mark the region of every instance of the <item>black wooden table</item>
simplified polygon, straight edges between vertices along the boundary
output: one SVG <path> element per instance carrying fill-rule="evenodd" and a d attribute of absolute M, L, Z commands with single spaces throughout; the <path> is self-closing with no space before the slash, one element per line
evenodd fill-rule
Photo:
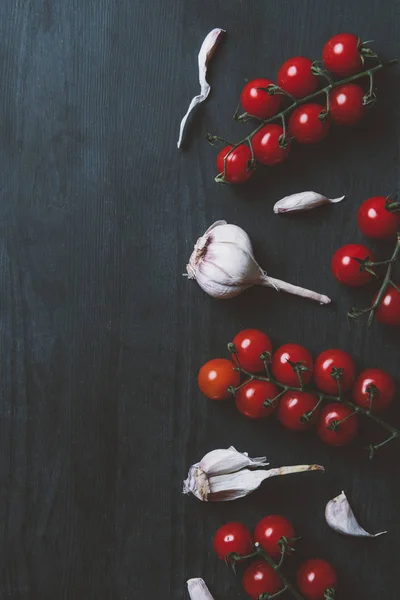
<path fill-rule="evenodd" d="M 226 520 L 241 520 L 252 526 L 267 513 L 281 513 L 290 518 L 303 538 L 294 561 L 317 555 L 331 559 L 341 575 L 340 599 L 397 600 L 400 485 L 398 461 L 399 447 L 394 445 L 371 464 L 359 449 L 337 451 L 326 448 L 313 436 L 296 436 L 274 423 L 248 423 L 231 407 L 205 400 L 196 386 L 197 369 L 208 359 L 225 355 L 225 345 L 242 327 L 261 327 L 277 344 L 291 341 L 304 344 L 315 354 L 328 347 L 340 347 L 353 354 L 359 367 L 380 366 L 398 377 L 399 333 L 376 326 L 369 333 L 364 326 L 348 328 L 345 312 L 356 300 L 367 302 L 371 292 L 356 293 L 339 287 L 331 275 L 329 263 L 335 249 L 346 242 L 363 241 L 354 221 L 359 204 L 369 196 L 385 194 L 399 187 L 400 74 L 397 68 L 379 77 L 379 102 L 365 122 L 352 130 L 335 129 L 320 147 L 295 149 L 286 165 L 256 175 L 250 184 L 238 190 L 214 184 L 216 152 L 203 139 L 207 131 L 238 139 L 242 129 L 230 119 L 245 80 L 258 76 L 275 77 L 281 62 L 298 53 L 317 59 L 326 40 L 336 32 L 351 31 L 370 41 L 385 59 L 400 55 L 400 0 L 290 0 L 151 0 L 3 0 L 0 9 L 0 186 L 0 321 L 1 375 L 0 432 L 0 598 L 39 600 L 186 598 L 185 580 L 202 575 L 218 600 L 244 598 L 239 583 L 212 554 L 213 532 Z M 259 262 L 274 276 L 324 292 L 336 300 L 329 308 L 260 288 L 224 303 L 211 299 L 182 275 L 194 241 L 219 217 L 240 225 L 251 235 Z M 325 464 L 327 473 L 275 479 L 242 502 L 209 505 L 181 495 L 181 483 L 189 466 L 211 449 L 232 445 L 253 455 L 267 454 L 273 466 L 310 462 Z M 216 26 L 228 32 L 213 61 L 210 76 L 213 92 L 192 123 L 184 152 L 176 149 L 179 122 L 197 89 L 197 53 L 204 36 Z M 361 522 L 370 530 L 388 529 L 388 535 L 375 541 L 345 540 L 326 528 L 323 513 L 325 502 L 345 489 Z M 272 214 L 272 204 L 284 195 L 310 189 L 335 197 L 346 193 L 345 203 L 295 217 L 279 218 Z"/>

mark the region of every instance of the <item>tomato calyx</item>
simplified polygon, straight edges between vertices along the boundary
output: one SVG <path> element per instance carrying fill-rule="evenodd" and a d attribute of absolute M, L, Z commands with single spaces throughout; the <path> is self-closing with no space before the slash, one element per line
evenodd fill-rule
<path fill-rule="evenodd" d="M 324 596 L 324 600 L 335 600 L 336 596 L 336 590 L 333 588 L 327 588 L 325 591 Z"/>

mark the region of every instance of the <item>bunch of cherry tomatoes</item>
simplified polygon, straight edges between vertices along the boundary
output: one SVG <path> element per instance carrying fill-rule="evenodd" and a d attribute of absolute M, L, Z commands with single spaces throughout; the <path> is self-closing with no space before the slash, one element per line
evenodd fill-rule
<path fill-rule="evenodd" d="M 285 428 L 295 431 L 306 431 L 316 426 L 317 434 L 324 443 L 331 446 L 343 446 L 352 442 L 358 432 L 359 418 L 350 405 L 337 401 L 338 393 L 351 395 L 352 402 L 359 407 L 374 414 L 384 411 L 393 401 L 395 394 L 395 383 L 392 377 L 382 369 L 368 369 L 356 376 L 356 366 L 351 356 L 341 349 L 328 349 L 319 354 L 314 361 L 309 351 L 303 346 L 292 343 L 284 344 L 273 352 L 271 341 L 265 333 L 256 329 L 247 329 L 238 333 L 233 340 L 235 351 L 231 359 L 216 358 L 209 361 L 202 366 L 198 374 L 198 385 L 204 395 L 213 400 L 223 400 L 234 397 L 237 409 L 249 419 L 263 419 L 269 417 L 275 412 L 280 422 Z M 266 368 L 261 356 L 267 356 L 272 377 L 259 376 Z M 313 380 L 317 389 L 313 392 L 302 388 Z M 327 402 L 321 405 L 321 394 Z"/>
<path fill-rule="evenodd" d="M 329 91 L 327 105 L 312 101 L 303 103 L 292 111 L 288 123 L 288 136 L 281 124 L 266 124 L 258 129 L 254 135 L 250 136 L 252 149 L 248 143 L 242 143 L 232 150 L 232 145 L 225 146 L 218 155 L 217 161 L 218 174 L 224 174 L 224 181 L 231 183 L 243 183 L 251 177 L 254 171 L 253 160 L 263 165 L 272 166 L 284 161 L 288 157 L 293 137 L 299 144 L 314 144 L 322 141 L 328 133 L 332 122 L 347 126 L 357 124 L 365 115 L 366 109 L 373 97 L 357 84 L 349 82 L 335 87 Z M 247 83 L 243 89 L 240 98 L 242 107 L 248 115 L 264 121 L 272 118 L 279 113 L 285 94 L 296 106 L 300 100 L 315 93 L 319 85 L 318 75 L 325 73 L 309 59 L 302 56 L 296 56 L 288 60 L 280 67 L 277 78 L 277 84 L 267 78 L 258 78 Z M 365 56 L 373 55 L 371 51 L 364 45 L 356 35 L 344 33 L 333 36 L 323 47 L 323 62 L 328 72 L 324 75 L 331 81 L 331 75 L 346 78 L 360 72 L 363 66 Z"/>
<path fill-rule="evenodd" d="M 376 196 L 368 199 L 360 207 L 358 213 L 358 226 L 361 232 L 368 238 L 379 240 L 394 239 L 400 230 L 400 217 L 399 206 L 388 198 L 383 196 Z M 368 268 L 367 263 L 376 263 L 376 256 L 367 246 L 360 244 L 348 244 L 338 249 L 333 256 L 331 264 L 332 271 L 336 279 L 342 284 L 353 287 L 365 286 L 375 278 L 374 267 Z M 399 288 L 394 286 L 389 283 L 375 313 L 376 319 L 381 323 L 394 326 L 400 326 L 400 293 Z M 372 305 L 378 297 L 376 293 L 372 301 Z M 393 205 L 396 209 L 390 209 Z"/>
<path fill-rule="evenodd" d="M 282 555 L 282 541 L 286 548 L 285 554 L 289 554 L 296 540 L 293 526 L 285 517 L 277 515 L 270 515 L 263 518 L 257 525 L 253 534 L 248 527 L 238 522 L 231 522 L 224 525 L 217 530 L 214 539 L 214 549 L 218 557 L 228 563 L 232 561 L 241 562 L 240 558 L 254 554 L 255 543 L 274 561 L 279 561 Z M 308 560 L 301 564 L 297 572 L 297 588 L 306 600 L 324 600 L 328 598 L 334 598 L 334 592 L 337 586 L 337 573 L 331 564 L 324 560 L 318 558 Z M 263 594 L 271 596 L 281 591 L 285 586 L 277 569 L 260 557 L 256 557 L 245 570 L 242 577 L 242 584 L 245 591 L 253 600 L 258 600 Z"/>

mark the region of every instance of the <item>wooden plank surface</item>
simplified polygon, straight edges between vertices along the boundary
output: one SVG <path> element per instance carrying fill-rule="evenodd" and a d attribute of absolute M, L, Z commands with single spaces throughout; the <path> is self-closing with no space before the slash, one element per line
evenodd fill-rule
<path fill-rule="evenodd" d="M 149 598 L 184 599 L 186 578 L 204 576 L 217 600 L 243 598 L 239 583 L 212 554 L 212 534 L 226 520 L 242 520 L 252 527 L 266 513 L 288 515 L 303 538 L 296 560 L 317 555 L 332 560 L 341 575 L 340 599 L 398 599 L 397 551 L 400 523 L 399 447 L 394 446 L 371 464 L 357 449 L 336 451 L 323 447 L 316 438 L 292 435 L 274 423 L 256 424 L 245 421 L 230 407 L 205 400 L 196 387 L 197 369 L 209 358 L 225 355 L 225 344 L 243 327 L 263 328 L 277 345 L 290 341 L 304 344 L 315 354 L 328 347 L 340 347 L 354 354 L 358 367 L 381 366 L 399 378 L 399 333 L 381 328 L 349 327 L 344 314 L 355 301 L 368 302 L 371 291 L 356 293 L 338 287 L 328 267 L 334 250 L 344 243 L 363 240 L 354 220 L 360 202 L 370 196 L 385 194 L 399 187 L 400 74 L 396 68 L 379 78 L 379 102 L 364 124 L 350 131 L 336 128 L 318 148 L 295 149 L 286 165 L 257 175 L 252 183 L 238 190 L 214 184 L 216 152 L 203 140 L 207 130 L 236 140 L 243 132 L 231 119 L 244 81 L 259 75 L 274 78 L 281 62 L 297 53 L 318 59 L 324 42 L 335 33 L 349 30 L 370 41 L 386 59 L 400 54 L 400 0 L 302 0 L 201 0 L 12 0 L 4 0 L 0 7 L 0 185 L 0 346 L 1 356 L 0 451 L 0 598 L 20 600 L 128 600 Z M 328 309 L 269 290 L 254 289 L 226 304 L 212 299 L 182 276 L 194 241 L 219 217 L 240 225 L 251 235 L 259 262 L 272 275 L 325 292 L 336 300 Z M 326 475 L 295 476 L 272 481 L 251 497 L 236 503 L 207 505 L 181 495 L 181 483 L 189 466 L 211 449 L 232 445 L 253 455 L 267 454 L 272 465 L 318 462 L 326 466 Z M 199 109 L 182 152 L 176 150 L 179 121 L 197 90 L 197 53 L 204 36 L 216 26 L 228 32 L 212 64 L 210 79 L 214 89 L 208 103 Z M 371 542 L 339 538 L 326 527 L 323 516 L 325 502 L 345 488 L 363 525 L 373 530 L 388 529 L 389 535 Z M 272 204 L 286 194 L 311 189 L 335 197 L 346 193 L 345 203 L 296 217 L 278 218 L 272 214 Z M 400 422 L 398 407 L 391 417 Z"/>

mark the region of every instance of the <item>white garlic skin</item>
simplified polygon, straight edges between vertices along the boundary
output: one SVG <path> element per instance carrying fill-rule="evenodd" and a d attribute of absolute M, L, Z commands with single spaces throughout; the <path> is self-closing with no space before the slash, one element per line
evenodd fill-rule
<path fill-rule="evenodd" d="M 325 204 L 329 204 L 341 202 L 346 197 L 344 196 L 334 199 L 330 199 L 323 195 L 312 191 L 307 191 L 305 192 L 297 193 L 284 197 L 274 205 L 273 210 L 275 214 L 280 214 L 289 212 L 293 212 L 310 210 Z"/>
<path fill-rule="evenodd" d="M 187 585 L 189 594 L 191 600 L 214 600 L 205 583 L 202 578 L 192 578 L 187 581 Z"/>
<path fill-rule="evenodd" d="M 386 531 L 380 532 L 376 534 L 371 534 L 361 527 L 357 521 L 346 496 L 342 490 L 342 493 L 328 502 L 325 511 L 325 518 L 328 525 L 335 531 L 344 535 L 351 536 L 360 537 L 375 538 L 387 533 Z"/>
<path fill-rule="evenodd" d="M 242 291 L 258 282 L 264 273 L 255 260 L 250 239 L 246 232 L 239 227 L 229 224 L 225 221 L 217 221 L 198 239 L 186 268 L 190 279 L 195 278 L 197 282 L 206 293 L 215 298 L 226 299 L 239 295 Z"/>

